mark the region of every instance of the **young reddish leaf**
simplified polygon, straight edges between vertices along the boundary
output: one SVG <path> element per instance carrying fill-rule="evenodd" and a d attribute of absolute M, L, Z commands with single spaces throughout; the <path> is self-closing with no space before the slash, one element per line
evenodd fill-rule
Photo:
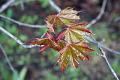
<path fill-rule="evenodd" d="M 39 38 L 39 39 L 28 42 L 28 44 L 37 45 L 47 45 L 52 48 L 56 49 L 57 44 L 53 41 L 51 39 L 45 38 Z"/>
<path fill-rule="evenodd" d="M 58 19 L 56 15 L 49 15 L 46 20 L 51 24 L 53 24 L 53 27 L 58 27 L 62 26 L 63 23 L 59 20 L 59 17 Z"/>
<path fill-rule="evenodd" d="M 75 10 L 74 10 L 71 8 L 67 8 L 63 10 L 57 15 L 61 18 L 66 19 L 69 21 L 69 20 L 72 21 L 79 20 L 80 18 L 80 17 L 76 15 L 80 12 Z"/>
<path fill-rule="evenodd" d="M 71 27 L 77 26 L 84 27 L 88 25 L 90 23 L 85 22 L 81 22 L 79 23 L 73 24 L 71 25 L 67 25 Z"/>
<path fill-rule="evenodd" d="M 56 39 L 56 36 L 50 34 L 50 32 L 46 32 L 46 36 L 49 38 L 35 38 L 38 40 L 34 40 L 26 43 L 28 43 L 29 44 L 36 45 L 40 45 L 44 46 L 40 48 L 40 51 L 42 51 L 50 47 L 51 48 L 52 48 L 59 51 L 60 50 L 63 48 L 64 48 L 65 44 L 61 39 L 60 41 L 57 37 Z"/>
<path fill-rule="evenodd" d="M 65 39 L 68 43 L 71 43 L 71 42 L 80 42 L 81 40 L 82 42 L 84 41 L 84 42 L 87 42 L 88 41 L 83 38 L 83 35 L 85 35 L 84 32 L 83 33 L 80 31 L 79 30 L 75 30 L 75 29 L 67 29 L 68 30 L 67 33 L 65 34 Z M 82 33 L 82 34 L 81 33 Z"/>
<path fill-rule="evenodd" d="M 88 55 L 83 52 L 86 51 L 94 51 L 94 50 L 88 47 L 83 45 L 84 44 L 79 45 L 75 43 L 70 43 L 72 44 L 68 44 L 60 51 L 59 51 L 61 54 L 58 59 L 57 61 L 60 65 L 61 70 L 63 70 L 67 68 L 68 62 L 70 62 L 71 66 L 76 67 L 77 69 L 79 62 L 78 60 L 80 59 L 83 60 L 88 60 L 89 59 Z"/>
<path fill-rule="evenodd" d="M 80 24 L 75 24 L 68 27 L 66 33 L 64 34 L 65 36 L 65 40 L 69 42 L 69 43 L 74 42 L 80 42 L 80 41 L 84 42 L 82 41 L 86 42 L 88 41 L 84 39 L 83 36 L 86 36 L 93 33 L 89 30 L 84 27 L 88 24 L 84 23 L 85 24 L 81 23 L 78 23 Z"/>
<path fill-rule="evenodd" d="M 78 30 L 89 33 L 90 34 L 92 34 L 92 32 L 88 29 L 85 27 L 89 24 L 85 22 L 83 22 L 81 23 L 69 25 L 71 29 L 74 29 Z"/>
<path fill-rule="evenodd" d="M 87 46 L 87 45 L 80 42 L 75 44 L 70 44 L 76 48 L 74 49 L 76 49 L 81 52 L 86 51 L 94 51 L 94 50 Z"/>
<path fill-rule="evenodd" d="M 82 53 L 82 55 L 84 55 L 84 56 L 78 56 L 80 60 L 85 61 L 85 60 L 89 60 L 89 55 L 86 54 L 86 53 Z M 84 57 L 85 56 L 85 57 Z"/>
<path fill-rule="evenodd" d="M 80 19 L 79 16 L 75 15 L 79 13 L 79 11 L 76 11 L 71 8 L 67 8 L 63 10 L 58 14 L 56 15 L 51 15 L 47 17 L 47 20 L 51 25 L 52 23 L 55 27 L 59 27 L 63 25 L 64 23 L 64 25 L 68 25 L 72 24 L 71 21 L 75 21 Z"/>

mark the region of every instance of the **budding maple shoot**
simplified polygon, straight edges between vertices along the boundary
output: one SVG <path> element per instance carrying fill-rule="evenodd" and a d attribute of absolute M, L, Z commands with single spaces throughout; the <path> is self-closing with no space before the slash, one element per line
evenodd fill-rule
<path fill-rule="evenodd" d="M 79 62 L 79 60 L 85 61 L 83 60 L 89 60 L 89 56 L 86 52 L 94 51 L 94 50 L 90 48 L 87 44 L 88 44 L 88 41 L 82 36 L 91 36 L 89 35 L 93 33 L 88 29 L 85 26 L 89 24 L 84 22 L 78 23 L 75 22 L 81 19 L 80 18 L 80 17 L 76 15 L 80 12 L 75 10 L 74 10 L 71 8 L 67 8 L 63 10 L 58 13 L 59 14 L 53 15 L 49 15 L 46 19 L 46 26 L 48 27 L 48 31 L 46 33 L 45 38 L 38 38 L 35 40 L 28 42 L 28 44 L 37 45 L 35 44 L 40 45 L 44 45 L 39 49 L 42 51 L 46 50 L 48 48 L 52 48 L 60 53 L 60 57 L 59 55 L 57 62 L 60 66 L 60 68 L 63 72 L 68 66 L 69 61 L 72 67 L 76 67 L 77 69 Z M 64 26 L 64 30 L 62 31 L 58 34 L 57 35 L 55 29 L 62 27 L 63 30 L 63 27 L 61 26 Z"/>

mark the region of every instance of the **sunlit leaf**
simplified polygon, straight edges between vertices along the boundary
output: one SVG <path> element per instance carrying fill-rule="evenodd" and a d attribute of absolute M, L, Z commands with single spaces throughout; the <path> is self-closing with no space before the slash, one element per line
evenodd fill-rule
<path fill-rule="evenodd" d="M 92 34 L 92 32 L 84 27 L 89 23 L 78 23 L 80 24 L 75 24 L 69 25 L 69 26 L 66 31 L 67 32 L 64 31 L 65 40 L 69 42 L 69 43 L 74 42 L 82 42 L 80 41 L 84 42 L 82 41 L 86 42 L 88 41 L 84 39 L 83 36 L 86 36 Z"/>
<path fill-rule="evenodd" d="M 66 45 L 66 47 L 65 47 L 60 51 L 61 55 L 59 57 L 57 61 L 60 65 L 60 67 L 62 71 L 66 69 L 68 65 L 68 62 L 70 62 L 71 66 L 72 66 L 77 68 L 79 63 L 79 60 L 89 60 L 89 56 L 84 52 L 89 51 L 95 51 L 87 46 L 82 45 L 84 44 L 78 45 L 77 43 L 73 43 L 71 44 Z"/>
<path fill-rule="evenodd" d="M 50 15 L 47 17 L 47 21 L 52 24 L 55 26 L 53 27 L 59 27 L 63 25 L 67 25 L 72 24 L 71 21 L 75 21 L 80 19 L 80 17 L 76 15 L 77 13 L 78 15 L 79 11 L 76 11 L 71 8 L 67 8 L 63 10 L 58 14 L 56 15 Z"/>
<path fill-rule="evenodd" d="M 59 51 L 60 50 L 65 46 L 65 43 L 61 40 L 59 40 L 56 38 L 54 38 L 56 37 L 52 35 L 48 32 L 46 32 L 46 34 L 47 38 L 36 38 L 36 40 L 30 41 L 26 43 L 28 44 L 37 45 L 41 45 L 40 50 L 41 51 L 43 51 L 50 47 L 51 48 L 52 48 Z M 56 39 L 58 40 L 57 41 L 56 40 Z"/>

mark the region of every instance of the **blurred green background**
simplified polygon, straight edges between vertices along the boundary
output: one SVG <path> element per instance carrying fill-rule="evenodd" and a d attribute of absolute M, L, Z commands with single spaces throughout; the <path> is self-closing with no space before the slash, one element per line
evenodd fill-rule
<path fill-rule="evenodd" d="M 92 56 L 89 61 L 85 61 L 83 62 L 81 61 L 79 66 L 77 69 L 70 67 L 65 71 L 63 72 L 60 71 L 59 67 L 60 66 L 55 64 L 56 60 L 59 55 L 60 54 L 52 49 L 49 49 L 45 51 L 41 52 L 39 52 L 38 48 L 34 48 L 28 49 L 24 48 L 2 32 L 0 32 L 0 41 L 10 60 L 16 71 L 16 74 L 11 71 L 5 58 L 1 50 L 0 51 L 0 80 L 17 80 L 16 76 L 17 77 L 19 76 L 20 80 L 114 80 L 114 78 L 111 73 L 107 65 L 102 58 L 96 55 L 99 51 L 99 50 L 96 45 L 90 43 L 91 47 L 96 50 L 94 53 L 90 53 L 88 54 Z M 100 41 L 105 38 L 105 42 L 103 44 L 107 46 L 116 50 L 120 51 L 120 5 L 120 0 L 108 0 L 106 9 L 104 15 L 101 20 L 94 25 L 91 29 L 95 35 L 95 38 L 99 41 Z M 48 15 L 57 13 L 50 5 L 48 1 L 49 0 L 32 0 L 34 1 L 29 1 L 24 3 L 24 10 L 22 10 L 20 4 L 13 6 L 10 7 L 2 13 L 1 14 L 10 18 L 12 18 L 21 22 L 31 24 L 39 24 L 37 25 L 45 24 L 44 20 Z M 59 7 L 63 9 L 67 7 L 73 7 L 74 9 L 84 11 L 79 14 L 81 16 L 81 20 L 89 22 L 90 21 L 96 17 L 100 10 L 102 3 L 103 0 L 54 0 L 54 1 Z M 0 18 L 0 25 L 19 39 L 25 42 L 29 41 L 33 38 L 39 37 L 45 32 L 46 32 L 47 28 L 32 28 L 21 26 L 2 18 Z M 120 79 L 120 55 L 115 55 L 107 51 L 106 50 L 106 54 L 113 68 L 116 72 Z M 0 8 L 5 2 L 6 1 L 2 0 L 0 2 Z M 21 0 L 16 0 L 16 4 L 17 3 Z"/>

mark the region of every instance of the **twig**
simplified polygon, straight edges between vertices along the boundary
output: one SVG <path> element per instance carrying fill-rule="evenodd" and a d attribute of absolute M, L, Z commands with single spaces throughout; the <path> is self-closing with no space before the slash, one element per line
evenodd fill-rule
<path fill-rule="evenodd" d="M 116 22 L 120 22 L 120 17 L 118 17 L 113 21 Z"/>
<path fill-rule="evenodd" d="M 57 12 L 60 12 L 61 11 L 61 8 L 59 7 L 53 2 L 53 0 L 48 0 L 49 3 L 50 3 L 50 4 Z M 21 1 L 13 3 L 11 6 L 14 6 L 15 5 L 15 6 L 19 4 L 21 4 Z M 35 0 L 24 0 L 24 1 L 22 1 L 24 4 L 25 2 L 29 2 L 29 1 L 35 1 Z M 37 1 L 37 0 L 36 1 Z"/>
<path fill-rule="evenodd" d="M 58 12 L 62 11 L 60 10 L 62 9 L 58 7 L 52 0 L 48 0 L 51 6 Z"/>
<path fill-rule="evenodd" d="M 46 26 L 44 25 L 34 25 L 23 23 L 13 19 L 7 17 L 2 15 L 0 15 L 0 17 L 6 19 L 15 23 L 21 26 L 29 27 L 36 28 L 44 28 Z M 51 0 L 48 0 L 50 4 L 53 8 L 59 12 L 62 10 Z M 9 3 L 9 5 L 10 5 L 10 4 Z M 13 5 L 13 4 L 12 3 L 12 5 Z"/>
<path fill-rule="evenodd" d="M 22 10 L 24 10 L 24 2 L 23 1 L 25 0 L 20 0 L 20 5 Z"/>
<path fill-rule="evenodd" d="M 5 3 L 0 9 L 0 13 L 1 13 L 11 5 L 15 0 L 7 0 L 9 1 Z"/>
<path fill-rule="evenodd" d="M 23 47 L 26 48 L 39 47 L 39 45 L 26 45 L 21 41 L 18 39 L 13 35 L 0 26 L 0 31 L 1 31 L 10 37 Z"/>
<path fill-rule="evenodd" d="M 107 2 L 107 0 L 103 0 L 103 2 L 100 12 L 97 17 L 90 22 L 86 27 L 89 28 L 99 20 L 100 20 L 100 19 L 104 13 Z"/>
<path fill-rule="evenodd" d="M 7 62 L 9 66 L 12 71 L 12 72 L 16 72 L 9 59 L 6 53 L 1 44 L 0 43 L 0 47 L 2 51 Z"/>
<path fill-rule="evenodd" d="M 19 1 L 18 2 L 14 2 L 14 3 L 10 5 L 12 6 L 16 6 L 20 4 L 22 2 Z M 23 3 L 35 1 L 37 0 L 23 0 Z"/>
<path fill-rule="evenodd" d="M 93 43 L 98 45 L 103 48 L 109 51 L 114 54 L 119 54 L 120 56 L 120 52 L 114 50 L 105 46 L 99 42 L 95 40 L 85 36 L 83 36 L 85 39 Z"/>
<path fill-rule="evenodd" d="M 111 72 L 116 79 L 116 80 L 120 80 L 119 79 L 116 73 L 113 69 L 109 62 L 105 53 L 102 48 L 98 45 L 99 48 L 103 56 L 102 56 L 105 61 L 107 64 Z"/>
<path fill-rule="evenodd" d="M 7 62 L 12 72 L 16 75 L 16 79 L 19 80 L 19 77 L 16 71 L 10 61 L 7 55 L 7 54 L 1 44 L 0 43 L 0 47 L 2 51 Z"/>
<path fill-rule="evenodd" d="M 29 27 L 36 28 L 45 28 L 45 25 L 35 25 L 23 23 L 13 19 L 7 17 L 2 15 L 0 15 L 1 18 L 8 20 L 17 24 L 21 26 Z"/>

